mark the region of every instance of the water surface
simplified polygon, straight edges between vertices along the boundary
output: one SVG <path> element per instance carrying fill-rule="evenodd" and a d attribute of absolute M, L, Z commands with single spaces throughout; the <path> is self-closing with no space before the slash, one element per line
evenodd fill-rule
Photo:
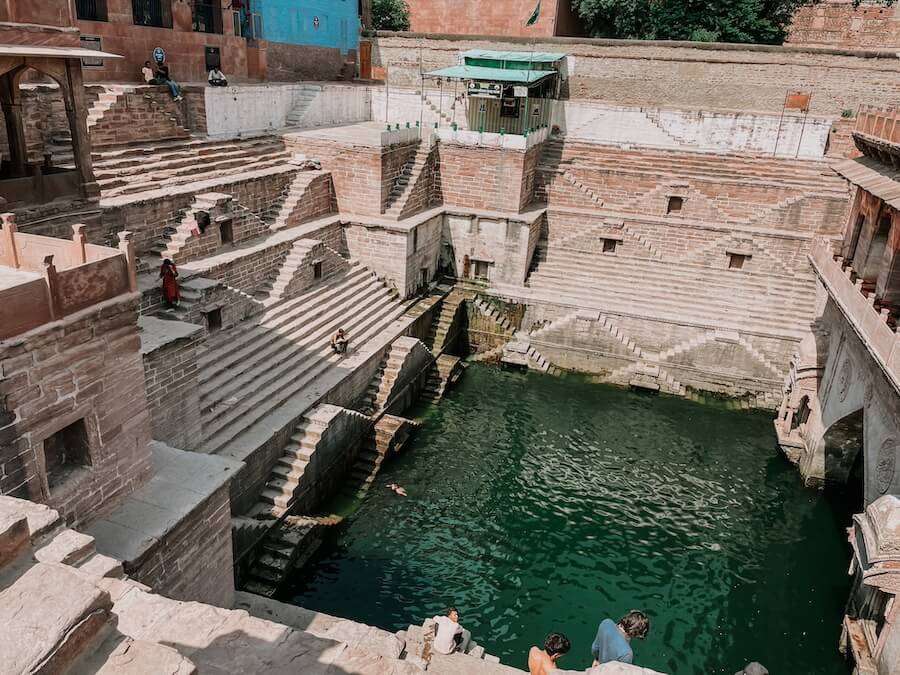
<path fill-rule="evenodd" d="M 653 620 L 649 639 L 634 642 L 636 663 L 670 673 L 734 673 L 751 660 L 761 661 L 775 675 L 847 675 L 837 648 L 843 606 L 847 595 L 849 553 L 843 530 L 850 514 L 841 499 L 803 488 L 795 470 L 777 453 L 770 414 L 739 412 L 665 396 L 652 396 L 574 379 L 505 372 L 473 365 L 447 399 L 424 413 L 423 426 L 404 454 L 389 462 L 378 483 L 400 482 L 411 495 L 404 500 L 381 487 L 370 492 L 356 513 L 334 531 L 310 566 L 293 580 L 286 599 L 307 607 L 397 631 L 455 604 L 474 638 L 507 664 L 524 668 L 527 649 L 553 630 L 568 634 L 574 649 L 559 665 L 572 669 L 590 666 L 590 644 L 599 622 L 633 608 L 645 610 Z"/>

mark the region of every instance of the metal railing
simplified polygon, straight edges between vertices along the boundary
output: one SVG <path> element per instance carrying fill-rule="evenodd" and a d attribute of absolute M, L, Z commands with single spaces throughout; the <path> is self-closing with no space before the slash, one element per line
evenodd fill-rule
<path fill-rule="evenodd" d="M 132 0 L 133 22 L 136 25 L 154 27 L 173 28 L 171 0 Z"/>
<path fill-rule="evenodd" d="M 192 27 L 194 32 L 217 34 L 223 34 L 222 10 L 221 3 L 217 0 L 192 0 Z"/>
<path fill-rule="evenodd" d="M 860 106 L 856 127 L 857 132 L 895 144 L 900 144 L 900 109 L 883 109 L 872 106 Z"/>
<path fill-rule="evenodd" d="M 105 0 L 76 0 L 75 4 L 76 8 L 76 15 L 79 20 L 107 21 L 107 12 Z"/>

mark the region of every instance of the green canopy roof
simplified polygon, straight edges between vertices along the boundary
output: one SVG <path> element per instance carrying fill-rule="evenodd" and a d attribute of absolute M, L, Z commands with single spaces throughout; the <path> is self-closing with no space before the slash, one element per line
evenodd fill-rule
<path fill-rule="evenodd" d="M 463 59 L 487 59 L 501 61 L 521 62 L 532 63 L 549 63 L 561 61 L 567 55 L 563 53 L 554 53 L 519 51 L 470 50 L 463 53 Z"/>
<path fill-rule="evenodd" d="M 429 76 L 442 77 L 453 79 L 461 79 L 522 84 L 531 84 L 556 73 L 555 71 L 515 70 L 475 66 L 453 66 L 425 73 Z"/>

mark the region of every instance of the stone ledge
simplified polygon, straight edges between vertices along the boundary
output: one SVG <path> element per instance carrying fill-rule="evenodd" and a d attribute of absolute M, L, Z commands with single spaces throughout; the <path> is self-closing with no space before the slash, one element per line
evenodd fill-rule
<path fill-rule="evenodd" d="M 125 499 L 117 509 L 105 518 L 95 522 L 85 531 L 95 538 L 97 551 L 132 565 L 137 564 L 188 516 L 199 507 L 217 490 L 227 483 L 243 464 L 221 457 L 178 450 L 153 440 L 150 444 L 155 473 L 148 483 Z"/>

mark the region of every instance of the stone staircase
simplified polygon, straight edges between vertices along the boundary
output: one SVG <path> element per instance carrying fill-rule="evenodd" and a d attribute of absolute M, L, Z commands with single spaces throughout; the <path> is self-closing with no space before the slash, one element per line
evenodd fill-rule
<path fill-rule="evenodd" d="M 811 276 L 779 276 L 698 265 L 670 263 L 625 256 L 608 256 L 550 246 L 538 248 L 535 255 L 536 264 L 526 283 L 527 287 L 536 291 L 530 298 L 594 308 L 617 314 L 650 316 L 703 325 L 779 334 L 799 335 L 813 318 L 815 285 Z M 493 290 L 503 292 L 498 284 Z"/>
<path fill-rule="evenodd" d="M 289 518 L 269 529 L 266 535 L 244 581 L 243 590 L 267 597 L 274 597 L 293 569 L 302 567 L 312 556 L 320 546 L 326 525 L 313 518 Z"/>
<path fill-rule="evenodd" d="M 418 425 L 414 421 L 391 415 L 384 415 L 374 426 L 373 433 L 369 434 L 363 442 L 356 462 L 351 470 L 350 474 L 342 489 L 344 495 L 356 499 L 363 497 L 373 484 L 384 462 L 388 457 L 401 451 Z"/>
<path fill-rule="evenodd" d="M 294 217 L 304 199 L 309 193 L 311 186 L 316 180 L 329 175 L 329 172 L 319 171 L 299 171 L 292 181 L 283 192 L 277 211 L 270 225 L 271 230 L 278 230 L 302 224 L 303 219 Z"/>
<path fill-rule="evenodd" d="M 499 658 L 486 653 L 485 649 L 473 640 L 469 644 L 466 653 L 458 652 L 448 656 L 434 652 L 432 647 L 435 634 L 435 625 L 433 617 L 424 621 L 422 625 L 411 625 L 395 634 L 406 643 L 406 658 L 412 656 L 425 665 L 428 672 L 457 673 L 469 675 L 508 674 L 513 675 L 522 671 L 500 665 Z"/>
<path fill-rule="evenodd" d="M 307 87 L 302 87 L 295 95 L 292 108 L 286 119 L 286 127 L 302 127 L 305 114 L 320 93 L 320 89 Z"/>
<path fill-rule="evenodd" d="M 429 328 L 428 336 L 424 341 L 425 345 L 433 354 L 437 354 L 447 346 L 446 342 L 460 306 L 466 300 L 475 294 L 469 293 L 455 289 L 443 299 L 439 312 Z"/>
<path fill-rule="evenodd" d="M 192 138 L 133 144 L 127 146 L 96 150 L 92 153 L 95 176 L 104 199 L 132 195 L 137 199 L 140 193 L 226 177 L 236 177 L 248 172 L 276 167 L 286 166 L 290 156 L 280 138 L 273 136 L 260 136 L 243 139 L 219 140 Z"/>
<path fill-rule="evenodd" d="M 256 299 L 268 305 L 274 304 L 306 290 L 314 285 L 321 283 L 337 274 L 348 272 L 351 268 L 359 265 L 359 261 L 353 259 L 347 260 L 318 240 L 310 239 L 300 239 L 295 242 L 274 278 L 263 283 L 255 295 Z M 321 264 L 321 277 L 315 278 L 314 265 Z"/>
<path fill-rule="evenodd" d="M 131 85 L 100 85 L 98 92 L 95 84 L 96 97 L 90 105 L 86 121 L 93 148 L 112 147 L 126 145 L 140 139 L 149 139 L 156 141 L 188 138 L 191 132 L 181 124 L 179 109 L 167 90 L 157 86 Z"/>
<path fill-rule="evenodd" d="M 217 237 L 214 230 L 216 217 L 231 211 L 232 194 L 210 192 L 196 195 L 190 207 L 186 210 L 178 223 L 164 229 L 163 236 L 149 251 L 151 266 L 158 267 L 165 258 L 171 259 L 177 265 L 199 257 L 203 253 L 200 242 L 204 236 Z M 209 223 L 205 233 L 201 233 L 197 218 L 201 212 L 209 216 Z"/>
<path fill-rule="evenodd" d="M 441 400 L 444 396 L 448 387 L 457 382 L 462 375 L 463 367 L 459 357 L 446 354 L 442 354 L 434 363 L 429 371 L 428 377 L 424 386 L 421 396 L 423 400 L 434 402 Z"/>
<path fill-rule="evenodd" d="M 239 611 L 196 602 L 180 601 L 154 594 L 148 587 L 124 576 L 120 562 L 95 552 L 93 538 L 66 528 L 56 511 L 32 502 L 0 496 L 0 643 L 3 657 L 0 672 L 66 675 L 195 675 L 199 673 L 265 672 L 274 675 L 344 673 L 363 675 L 417 675 L 424 671 L 417 661 L 402 659 L 405 643 L 386 631 L 239 592 Z M 287 518 L 285 528 L 301 527 L 306 519 Z M 317 519 L 316 525 L 328 525 L 329 519 Z M 295 539 L 286 528 L 285 538 Z"/>
<path fill-rule="evenodd" d="M 202 423 L 204 437 L 203 452 L 229 452 L 232 447 L 239 451 L 242 436 L 254 434 L 258 425 L 265 427 L 265 416 L 302 391 L 316 378 L 339 362 L 344 356 L 333 354 L 329 344 L 330 337 L 340 326 L 349 334 L 351 355 L 404 313 L 409 303 L 398 302 L 395 293 L 364 266 L 359 265 L 290 300 L 273 305 L 250 322 L 245 322 L 210 342 L 198 362 Z"/>
<path fill-rule="evenodd" d="M 409 196 L 427 164 L 431 148 L 430 144 L 424 141 L 420 141 L 414 156 L 402 166 L 399 175 L 396 179 L 385 204 L 383 213 L 391 217 L 399 218 Z"/>

